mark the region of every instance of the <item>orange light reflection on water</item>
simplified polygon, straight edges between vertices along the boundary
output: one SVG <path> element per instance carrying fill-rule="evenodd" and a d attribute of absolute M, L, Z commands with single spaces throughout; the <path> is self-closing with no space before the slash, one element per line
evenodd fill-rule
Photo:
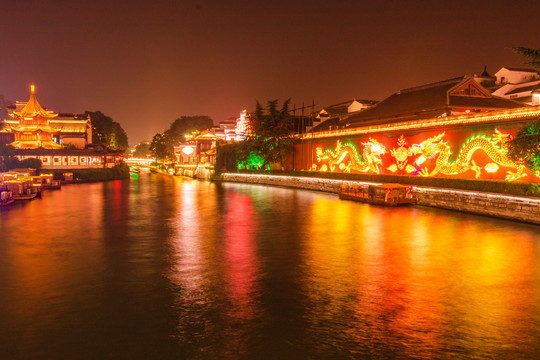
<path fill-rule="evenodd" d="M 236 326 L 227 329 L 227 343 L 224 348 L 225 353 L 232 355 L 246 352 L 247 341 L 249 329 L 245 326 L 255 319 L 258 306 L 254 298 L 256 293 L 257 265 L 255 242 L 254 236 L 257 229 L 256 216 L 252 204 L 252 197 L 237 193 L 232 193 L 226 204 L 227 213 L 224 219 L 224 252 L 225 260 L 223 268 L 227 292 L 231 301 L 226 315 L 231 318 Z"/>
<path fill-rule="evenodd" d="M 538 298 L 538 278 L 534 261 L 538 256 L 534 240 L 529 233 L 517 234 L 507 227 L 489 228 L 490 218 L 485 221 L 457 221 L 455 213 L 433 210 L 400 208 L 388 209 L 323 198 L 319 198 L 312 204 L 306 258 L 306 269 L 309 277 L 307 293 L 311 299 L 312 309 L 306 316 L 315 330 L 338 318 L 350 317 L 349 326 L 342 330 L 360 342 L 366 339 L 407 339 L 398 343 L 383 345 L 401 352 L 408 348 L 411 355 L 420 353 L 427 357 L 433 356 L 442 348 L 464 347 L 493 350 L 499 344 L 534 343 L 534 337 L 518 339 L 520 332 L 534 333 L 532 329 L 522 329 L 523 324 L 531 324 L 525 319 L 538 318 L 537 307 L 530 307 Z M 353 313 L 346 313 L 343 305 L 354 296 L 357 304 Z M 456 338 L 468 338 L 467 344 L 452 343 Z M 384 347 L 375 341 L 370 347 Z M 367 323 L 371 334 L 365 334 Z M 507 291 L 518 288 L 517 292 Z"/>

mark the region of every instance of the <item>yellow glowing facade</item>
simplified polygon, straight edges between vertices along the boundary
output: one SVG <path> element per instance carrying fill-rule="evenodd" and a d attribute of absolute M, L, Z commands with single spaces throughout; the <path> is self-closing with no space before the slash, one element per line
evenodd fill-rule
<path fill-rule="evenodd" d="M 461 147 L 456 160 L 450 161 L 452 147 L 445 139 L 445 132 L 408 147 L 406 139 L 403 135 L 397 140 L 398 148 L 393 148 L 388 156 L 384 156 L 387 152 L 385 146 L 371 137 L 368 142 L 362 142 L 362 151 L 358 151 L 355 145 L 351 143 L 343 144 L 338 140 L 335 149 L 316 148 L 316 162 L 312 168 L 316 171 L 345 172 L 360 172 L 376 174 L 382 174 L 384 169 L 387 174 L 399 172 L 403 174 L 425 176 L 449 176 L 472 177 L 478 179 L 495 176 L 508 181 L 514 181 L 527 176 L 525 165 L 514 162 L 507 157 L 507 143 L 511 136 L 496 130 L 493 136 L 474 136 L 468 139 Z"/>
<path fill-rule="evenodd" d="M 48 111 L 41 106 L 37 100 L 35 93 L 35 85 L 31 85 L 31 94 L 29 99 L 20 110 L 16 109 L 9 114 L 10 118 L 3 121 L 6 126 L 3 131 L 9 132 L 13 134 L 15 140 L 11 143 L 15 148 L 24 149 L 33 149 L 37 148 L 52 149 L 61 149 L 63 144 L 71 144 L 78 148 L 84 148 L 87 143 L 91 142 L 91 128 L 89 119 L 78 119 L 74 116 L 59 116 L 59 113 Z"/>
<path fill-rule="evenodd" d="M 540 106 L 536 106 L 469 115 L 463 115 L 360 127 L 313 133 L 301 136 L 302 143 L 295 150 L 295 157 L 302 166 L 312 171 L 335 172 L 350 172 L 375 174 L 450 177 L 490 180 L 514 181 L 540 183 L 540 174 L 531 172 L 523 163 L 515 162 L 508 157 L 508 143 L 520 128 L 540 117 Z M 308 156 L 298 159 L 301 146 L 309 146 Z"/>

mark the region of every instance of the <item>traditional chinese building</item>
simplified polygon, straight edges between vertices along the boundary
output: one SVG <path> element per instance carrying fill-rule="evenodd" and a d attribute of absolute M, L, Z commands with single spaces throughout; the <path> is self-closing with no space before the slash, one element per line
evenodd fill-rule
<path fill-rule="evenodd" d="M 112 151 L 101 145 L 92 146 L 92 134 L 90 117 L 81 118 L 73 114 L 57 113 L 47 110 L 39 104 L 35 94 L 35 86 L 32 84 L 30 97 L 27 102 L 16 102 L 15 106 L 7 108 L 9 119 L 2 119 L 2 127 L 0 131 L 0 143 L 9 144 L 15 147 L 14 155 L 20 160 L 31 158 L 36 158 L 41 160 L 44 169 L 66 169 L 104 167 L 111 167 L 120 163 L 123 155 L 118 151 Z"/>
<path fill-rule="evenodd" d="M 35 94 L 35 86 L 31 84 L 31 94 L 28 102 L 17 102 L 14 108 L 8 108 L 9 119 L 3 119 L 4 127 L 3 132 L 11 134 L 12 138 L 11 145 L 19 149 L 35 149 L 39 148 L 48 149 L 61 149 L 65 145 L 71 144 L 74 148 L 84 149 L 87 144 L 92 142 L 92 135 L 90 118 L 80 118 L 73 114 L 62 114 L 48 111 L 39 104 Z"/>
<path fill-rule="evenodd" d="M 522 127 L 540 118 L 540 106 L 525 107 L 518 102 L 493 96 L 471 78 L 463 77 L 399 91 L 376 105 L 349 117 L 339 128 L 307 134 L 301 137 L 302 141 L 295 146 L 295 151 L 289 164 L 293 169 L 332 172 L 465 178 L 485 180 L 500 180 L 539 183 L 540 173 L 533 173 L 522 164 L 514 161 L 508 157 L 508 143 Z"/>

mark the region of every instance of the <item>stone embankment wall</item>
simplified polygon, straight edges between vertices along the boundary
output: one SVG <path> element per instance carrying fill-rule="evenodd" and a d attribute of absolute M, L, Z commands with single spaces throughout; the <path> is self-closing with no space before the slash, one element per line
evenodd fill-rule
<path fill-rule="evenodd" d="M 511 196 L 498 194 L 459 190 L 421 187 L 414 187 L 419 205 L 435 207 L 495 217 L 503 218 L 531 223 L 540 224 L 540 199 L 536 198 Z M 222 181 L 247 183 L 280 186 L 319 191 L 337 193 L 341 184 L 367 186 L 375 183 L 341 180 L 285 176 L 250 174 L 222 173 Z"/>

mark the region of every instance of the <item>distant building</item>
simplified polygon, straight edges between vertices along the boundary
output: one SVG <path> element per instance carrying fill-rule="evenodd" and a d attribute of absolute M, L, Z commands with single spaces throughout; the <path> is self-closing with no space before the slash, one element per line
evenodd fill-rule
<path fill-rule="evenodd" d="M 540 79 L 535 81 L 527 82 L 516 84 L 506 84 L 494 91 L 492 94 L 496 96 L 521 102 L 528 105 L 540 105 L 538 101 L 538 97 L 533 96 L 533 92 L 538 89 L 540 89 Z"/>
<path fill-rule="evenodd" d="M 0 95 L 0 120 L 8 118 L 8 108 L 11 104 L 11 102 L 5 99 L 4 95 Z"/>
<path fill-rule="evenodd" d="M 486 88 L 490 88 L 495 86 L 497 81 L 497 77 L 495 76 L 490 75 L 487 70 L 487 66 L 485 66 L 483 72 L 479 75 L 474 74 L 474 80 L 484 87 Z"/>
<path fill-rule="evenodd" d="M 467 76 L 456 78 L 401 90 L 368 109 L 351 115 L 340 122 L 340 126 L 351 127 L 366 126 L 449 116 L 467 114 L 522 107 L 523 104 L 510 100 L 494 96 L 472 78 Z"/>
<path fill-rule="evenodd" d="M 232 141 L 236 140 L 236 128 L 237 120 L 234 116 L 224 121 L 222 121 L 216 126 L 211 129 L 214 134 L 219 138 L 226 141 Z"/>
<path fill-rule="evenodd" d="M 528 69 L 522 69 L 503 67 L 496 74 L 499 87 L 492 92 L 493 95 L 508 99 L 515 100 L 527 105 L 540 105 L 537 97 L 532 95 L 534 94 L 535 90 L 540 89 L 540 76 L 536 70 Z"/>
<path fill-rule="evenodd" d="M 374 100 L 364 100 L 354 99 L 343 102 L 327 106 L 318 111 L 313 121 L 313 127 L 309 127 L 306 131 L 324 131 L 338 128 L 339 124 L 346 120 L 351 115 L 368 109 L 378 103 Z"/>
<path fill-rule="evenodd" d="M 249 117 L 247 113 L 247 110 L 243 110 L 240 114 L 240 116 L 236 121 L 236 126 L 235 133 L 236 137 L 235 140 L 238 141 L 242 141 L 246 139 L 249 132 Z"/>
<path fill-rule="evenodd" d="M 533 69 L 525 69 L 509 67 L 504 67 L 495 73 L 496 81 L 498 85 L 512 84 L 516 84 L 540 80 L 540 77 L 537 71 Z"/>

